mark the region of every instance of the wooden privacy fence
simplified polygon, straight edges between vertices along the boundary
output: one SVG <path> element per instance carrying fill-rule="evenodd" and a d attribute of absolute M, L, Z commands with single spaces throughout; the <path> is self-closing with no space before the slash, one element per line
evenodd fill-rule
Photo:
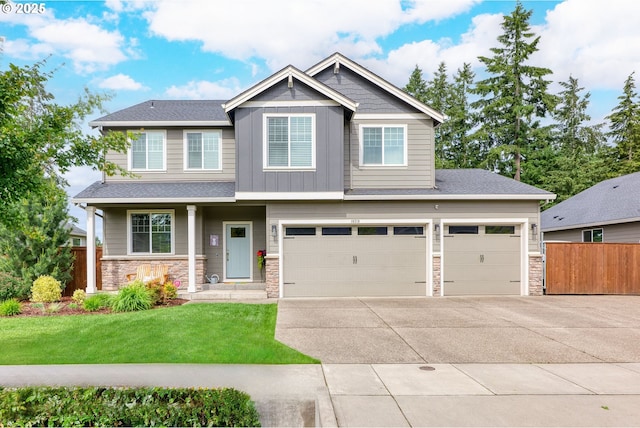
<path fill-rule="evenodd" d="M 604 243 L 545 243 L 546 273 L 546 294 L 640 294 L 640 244 Z"/>
<path fill-rule="evenodd" d="M 67 284 L 62 295 L 70 297 L 76 289 L 85 289 L 87 282 L 87 266 L 86 247 L 72 247 L 72 253 L 75 257 L 75 258 L 72 270 L 72 280 Z M 101 259 L 102 255 L 102 247 L 96 247 L 96 285 L 98 290 L 102 289 Z"/>

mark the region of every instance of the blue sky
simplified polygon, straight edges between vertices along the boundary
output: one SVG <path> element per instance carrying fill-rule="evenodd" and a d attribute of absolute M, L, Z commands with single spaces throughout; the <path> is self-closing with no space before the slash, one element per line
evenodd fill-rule
<path fill-rule="evenodd" d="M 4 37 L 0 59 L 0 69 L 6 69 L 9 63 L 30 64 L 48 57 L 49 68 L 57 70 L 49 88 L 60 103 L 75 101 L 86 86 L 95 92 L 111 92 L 115 97 L 104 106 L 110 112 L 150 99 L 228 99 L 290 63 L 304 70 L 334 52 L 339 51 L 397 85 L 403 87 L 416 64 L 420 66 L 427 80 L 442 60 L 452 73 L 467 61 L 480 77 L 484 69 L 476 57 L 490 54 L 489 48 L 496 47 L 503 15 L 515 9 L 515 1 L 441 0 L 180 0 L 125 1 L 47 0 L 37 13 L 19 14 L 17 0 L 0 15 L 0 37 Z M 617 103 L 624 81 L 632 71 L 640 71 L 640 2 L 635 0 L 565 0 L 561 1 L 522 1 L 523 7 L 534 12 L 530 23 L 542 40 L 532 62 L 550 68 L 555 82 L 566 81 L 571 73 L 592 94 L 590 111 L 594 122 L 601 122 Z M 78 168 L 68 175 L 71 196 L 99 178 L 101 174 Z M 72 210 L 83 225 L 82 211 Z"/>

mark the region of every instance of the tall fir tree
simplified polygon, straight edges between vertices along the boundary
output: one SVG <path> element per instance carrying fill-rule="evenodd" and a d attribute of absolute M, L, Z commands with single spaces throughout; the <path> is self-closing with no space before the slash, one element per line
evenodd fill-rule
<path fill-rule="evenodd" d="M 519 1 L 513 12 L 504 17 L 502 25 L 503 33 L 497 38 L 502 46 L 490 49 L 494 56 L 478 58 L 485 66 L 489 77 L 477 83 L 473 92 L 480 97 L 472 106 L 479 110 L 479 117 L 483 119 L 475 137 L 491 148 L 488 167 L 520 181 L 522 168 L 522 160 L 529 148 L 534 147 L 537 139 L 541 137 L 539 120 L 555 107 L 557 100 L 556 96 L 547 92 L 550 82 L 544 78 L 552 73 L 550 69 L 529 65 L 528 60 L 538 49 L 539 38 L 531 30 L 529 23 L 532 11 L 526 11 Z"/>
<path fill-rule="evenodd" d="M 623 90 L 623 94 L 618 97 L 619 102 L 612 112 L 607 118 L 610 122 L 608 136 L 615 145 L 620 174 L 626 174 L 640 170 L 640 101 L 637 93 L 635 89 L 634 71 L 628 77 L 625 82 Z"/>
<path fill-rule="evenodd" d="M 447 67 L 445 63 L 441 62 L 436 70 L 432 79 L 426 82 L 424 102 L 438 111 L 445 114 L 447 117 L 449 107 L 451 104 L 451 94 L 452 88 L 447 75 Z M 434 130 L 436 163 L 436 168 L 443 168 L 452 167 L 445 154 L 447 150 L 449 129 L 450 125 L 448 119 L 444 119 L 446 120 Z"/>
<path fill-rule="evenodd" d="M 469 63 L 464 63 L 463 67 L 454 75 L 450 93 L 449 105 L 446 111 L 447 118 L 446 127 L 443 131 L 443 144 L 446 148 L 444 156 L 451 168 L 475 168 L 480 166 L 486 154 L 484 149 L 471 137 L 475 122 L 470 105 L 469 96 L 475 76 Z"/>
<path fill-rule="evenodd" d="M 406 92 L 411 95 L 415 98 L 422 102 L 425 102 L 426 86 L 426 82 L 423 77 L 423 73 L 419 66 L 416 65 L 411 75 L 407 84 L 403 89 Z"/>

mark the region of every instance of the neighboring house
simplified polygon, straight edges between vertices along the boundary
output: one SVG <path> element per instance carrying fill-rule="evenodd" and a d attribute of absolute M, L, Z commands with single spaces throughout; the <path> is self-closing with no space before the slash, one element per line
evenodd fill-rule
<path fill-rule="evenodd" d="M 78 227 L 74 224 L 69 224 L 69 228 L 71 229 L 70 234 L 69 243 L 73 246 L 86 246 L 86 242 L 87 232 L 82 229 Z"/>
<path fill-rule="evenodd" d="M 552 207 L 541 214 L 541 222 L 544 241 L 595 242 L 636 243 L 640 242 L 640 199 L 636 196 L 640 194 L 640 172 L 603 181 L 580 193 Z"/>
<path fill-rule="evenodd" d="M 109 158 L 137 174 L 138 178 L 108 177 L 84 190 L 72 200 L 86 206 L 89 243 L 95 234 L 95 209 L 103 212 L 103 289 L 115 288 L 141 263 L 165 263 L 171 276 L 195 291 L 208 274 L 217 274 L 223 282 L 264 282 L 269 297 L 316 296 L 422 296 L 468 294 L 542 294 L 542 270 L 538 239 L 539 201 L 554 199 L 553 194 L 483 170 L 435 170 L 434 128 L 444 120 L 442 115 L 346 57 L 336 53 L 304 72 L 290 65 L 228 101 L 147 101 L 90 122 L 104 133 L 130 131 L 137 134 L 127 154 L 111 154 Z M 265 280 L 257 264 L 256 252 L 267 250 Z M 93 291 L 94 278 L 88 277 L 88 292 Z"/>

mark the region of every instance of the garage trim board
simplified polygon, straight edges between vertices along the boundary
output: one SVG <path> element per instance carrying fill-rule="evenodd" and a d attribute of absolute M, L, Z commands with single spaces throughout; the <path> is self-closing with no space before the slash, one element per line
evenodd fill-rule
<path fill-rule="evenodd" d="M 279 220 L 277 234 L 278 241 L 279 275 L 279 298 L 285 297 L 285 267 L 286 261 L 284 255 L 284 244 L 286 227 L 296 226 L 301 227 L 315 227 L 330 226 L 337 227 L 341 226 L 346 227 L 371 226 L 401 226 L 405 225 L 420 226 L 424 227 L 424 240 L 425 250 L 424 277 L 425 275 L 424 287 L 420 293 L 421 296 L 433 296 L 433 285 L 432 281 L 433 273 L 433 221 L 430 219 L 419 218 L 405 219 L 395 219 L 391 218 L 375 219 L 345 218 L 347 219 L 329 219 Z"/>
<path fill-rule="evenodd" d="M 446 287 L 447 287 L 446 268 L 447 259 L 445 255 L 446 253 L 446 246 L 445 235 L 447 235 L 447 227 L 451 225 L 477 225 L 481 226 L 490 225 L 512 225 L 520 227 L 519 236 L 520 234 L 520 295 L 525 296 L 529 294 L 529 283 L 528 279 L 529 265 L 528 237 L 529 233 L 529 220 L 525 218 L 496 218 L 492 219 L 474 218 L 472 219 L 441 219 L 439 231 L 441 264 L 440 287 L 440 296 L 447 296 Z"/>

